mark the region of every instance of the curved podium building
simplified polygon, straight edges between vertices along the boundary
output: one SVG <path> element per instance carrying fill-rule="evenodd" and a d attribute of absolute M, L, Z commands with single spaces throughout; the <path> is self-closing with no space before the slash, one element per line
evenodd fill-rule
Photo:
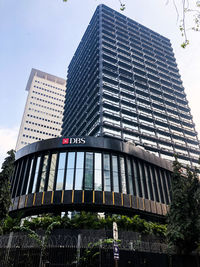
<path fill-rule="evenodd" d="M 91 211 L 127 214 L 131 215 L 137 213 L 147 217 L 154 217 L 161 218 L 166 214 L 170 200 L 170 179 L 172 168 L 171 163 L 156 156 L 130 142 L 124 142 L 114 138 L 94 137 L 68 137 L 64 138 L 58 138 L 41 141 L 31 144 L 18 151 L 16 155 L 15 170 L 11 181 L 12 197 L 12 205 L 9 212 L 13 214 L 19 211 L 23 211 L 25 216 L 47 212 L 58 213 L 62 211 L 85 210 Z"/>

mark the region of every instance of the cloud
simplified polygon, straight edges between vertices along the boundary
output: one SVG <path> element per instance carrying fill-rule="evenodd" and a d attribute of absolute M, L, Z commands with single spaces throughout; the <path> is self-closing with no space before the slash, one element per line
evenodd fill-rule
<path fill-rule="evenodd" d="M 7 151 L 12 150 L 10 149 L 15 149 L 17 138 L 19 130 L 19 128 L 18 127 L 15 127 L 11 128 L 0 128 L 0 170 L 2 165 L 2 164 L 4 160 L 7 155 L 6 156 Z"/>

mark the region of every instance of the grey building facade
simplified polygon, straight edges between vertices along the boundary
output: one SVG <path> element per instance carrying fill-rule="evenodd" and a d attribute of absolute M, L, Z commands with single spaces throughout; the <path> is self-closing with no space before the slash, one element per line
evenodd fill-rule
<path fill-rule="evenodd" d="M 62 136 L 111 136 L 123 140 L 127 140 L 143 147 L 147 150 L 164 159 L 173 160 L 174 154 L 178 154 L 179 160 L 182 164 L 196 166 L 200 152 L 197 134 L 175 59 L 170 40 L 104 5 L 97 6 L 97 8 L 68 68 L 68 81 L 62 132 Z"/>

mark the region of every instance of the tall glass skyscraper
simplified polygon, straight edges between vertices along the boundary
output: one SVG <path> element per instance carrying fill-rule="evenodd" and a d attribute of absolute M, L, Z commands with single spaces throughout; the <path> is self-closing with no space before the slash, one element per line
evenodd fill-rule
<path fill-rule="evenodd" d="M 97 8 L 69 66 L 67 81 L 67 89 L 62 134 L 66 136 L 76 135 L 81 136 L 111 136 L 132 142 L 159 156 L 170 160 L 174 159 L 174 154 L 178 154 L 181 163 L 196 166 L 200 152 L 197 134 L 177 66 L 170 40 L 104 5 L 97 6 Z"/>

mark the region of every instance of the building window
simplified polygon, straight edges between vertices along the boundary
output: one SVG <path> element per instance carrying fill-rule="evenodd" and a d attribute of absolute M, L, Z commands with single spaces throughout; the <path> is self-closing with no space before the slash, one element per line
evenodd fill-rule
<path fill-rule="evenodd" d="M 35 193 L 36 191 L 37 180 L 39 169 L 41 157 L 38 157 L 36 160 L 36 165 L 35 172 L 34 176 L 33 181 L 32 193 Z"/>
<path fill-rule="evenodd" d="M 47 191 L 53 191 L 55 176 L 56 165 L 57 157 L 57 153 L 53 153 L 55 154 L 52 154 L 51 158 L 51 162 L 49 176 Z"/>
<path fill-rule="evenodd" d="M 120 157 L 120 164 L 121 180 L 121 190 L 123 194 L 126 194 L 127 193 L 126 186 L 126 182 L 125 169 L 125 165 L 124 158 L 122 157 Z"/>
<path fill-rule="evenodd" d="M 112 156 L 112 168 L 113 184 L 113 191 L 118 193 L 119 191 L 119 180 L 118 165 L 118 161 L 117 156 Z"/>
<path fill-rule="evenodd" d="M 95 159 L 94 176 L 94 189 L 100 191 L 102 191 L 102 157 L 101 153 L 95 153 Z"/>
<path fill-rule="evenodd" d="M 28 180 L 26 190 L 26 194 L 30 193 L 29 192 L 28 188 L 29 190 L 30 181 L 32 172 L 33 162 L 33 158 L 31 161 L 29 174 L 28 175 Z"/>
<path fill-rule="evenodd" d="M 108 154 L 104 154 L 103 160 L 104 164 L 104 191 L 111 191 L 111 184 L 110 169 L 110 155 Z"/>
<path fill-rule="evenodd" d="M 93 153 L 91 152 L 86 152 L 86 156 L 85 171 L 85 190 L 93 190 Z"/>
<path fill-rule="evenodd" d="M 82 190 L 83 188 L 83 174 L 84 158 L 84 152 L 77 152 L 76 165 L 75 182 L 75 189 L 78 190 Z"/>
<path fill-rule="evenodd" d="M 44 190 L 45 183 L 46 179 L 47 168 L 48 164 L 48 160 L 49 156 L 47 155 L 45 155 L 43 161 L 42 166 L 42 170 L 40 183 L 39 192 L 43 192 Z"/>
<path fill-rule="evenodd" d="M 133 160 L 133 165 L 134 179 L 136 191 L 136 196 L 141 197 L 142 197 L 142 191 L 140 177 L 138 167 L 137 161 L 135 160 Z"/>
<path fill-rule="evenodd" d="M 128 157 L 127 161 L 127 165 L 128 177 L 129 190 L 129 194 L 133 195 L 134 194 L 133 189 L 133 177 L 132 172 L 130 159 Z"/>
<path fill-rule="evenodd" d="M 144 170 L 144 166 L 142 162 L 138 161 L 138 165 L 139 169 L 140 177 L 142 188 L 142 197 L 148 199 L 148 193 L 147 189 L 146 178 Z"/>
<path fill-rule="evenodd" d="M 75 157 L 75 152 L 69 152 L 68 155 L 67 170 L 66 178 L 66 182 L 65 189 L 70 190 L 74 189 L 73 188 L 74 173 Z"/>
<path fill-rule="evenodd" d="M 66 157 L 66 153 L 60 153 L 59 155 L 59 159 L 58 170 L 57 175 L 56 186 L 56 190 L 61 190 L 63 189 L 64 179 L 65 165 Z"/>

